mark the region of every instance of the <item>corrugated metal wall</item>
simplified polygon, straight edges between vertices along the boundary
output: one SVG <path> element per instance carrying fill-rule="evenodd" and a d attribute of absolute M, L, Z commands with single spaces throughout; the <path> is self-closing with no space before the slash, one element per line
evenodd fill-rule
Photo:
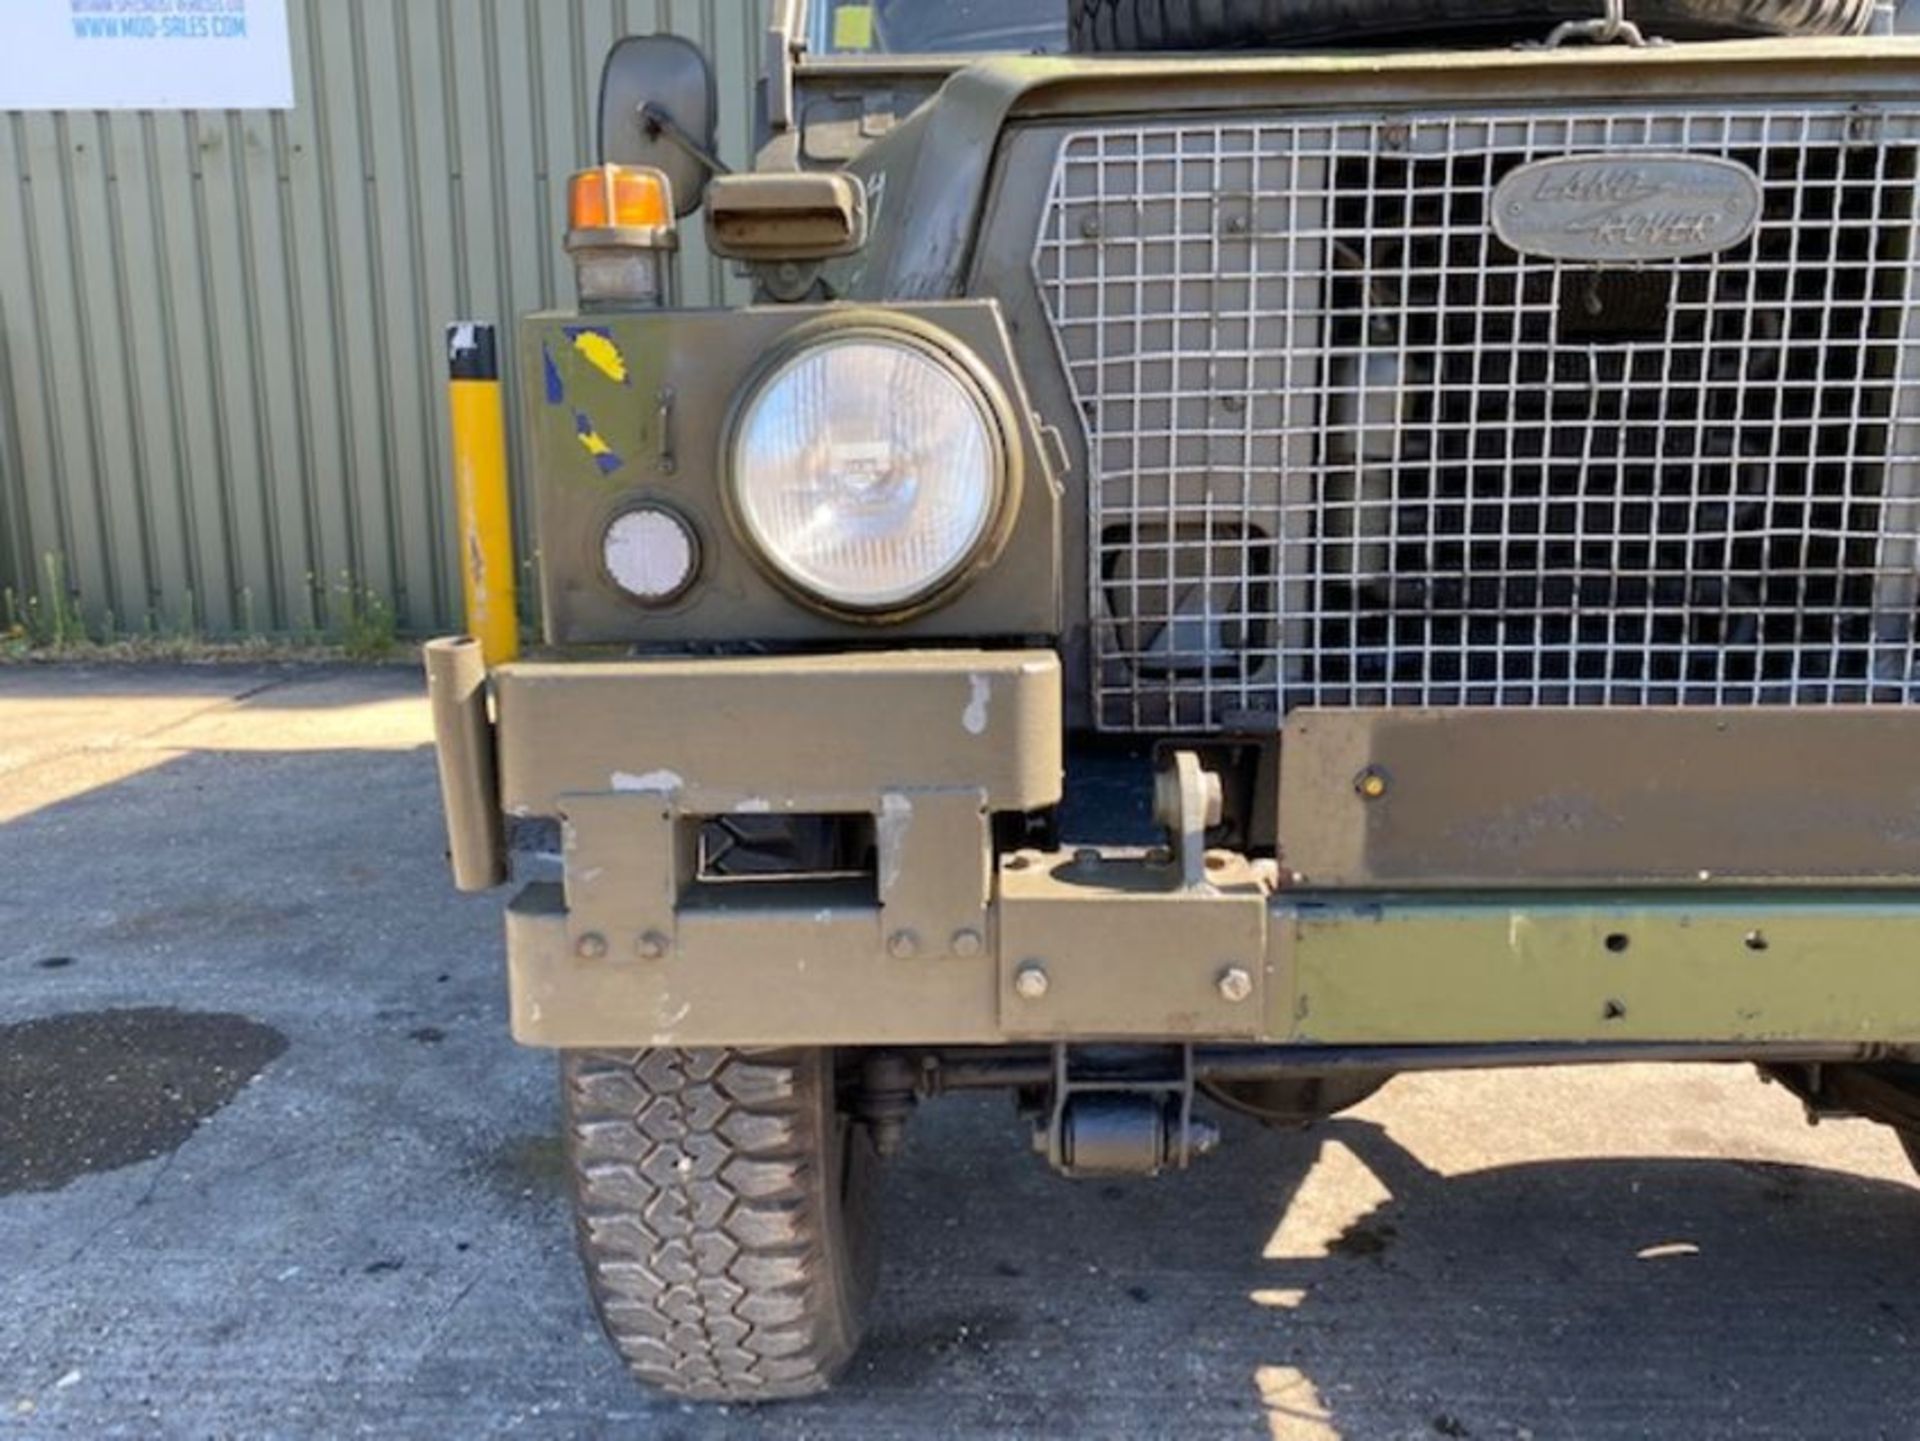
<path fill-rule="evenodd" d="M 441 331 L 453 318 L 499 318 L 570 300 L 571 274 L 558 238 L 565 176 L 593 158 L 598 69 L 615 37 L 671 28 L 700 41 L 721 75 L 723 149 L 737 161 L 749 146 L 761 31 L 760 0 L 291 0 L 298 107 L 293 112 L 0 114 L 0 585 L 45 591 L 44 557 L 52 553 L 95 624 L 223 633 L 324 631 L 348 584 L 390 599 L 404 632 L 450 625 L 460 605 L 451 534 Z M 683 275 L 689 303 L 717 300 L 727 280 L 699 249 L 694 224 Z"/>

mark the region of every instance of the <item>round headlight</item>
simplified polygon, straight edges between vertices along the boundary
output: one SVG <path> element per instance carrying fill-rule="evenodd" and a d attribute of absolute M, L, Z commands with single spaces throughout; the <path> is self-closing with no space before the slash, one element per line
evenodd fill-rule
<path fill-rule="evenodd" d="M 739 526 L 768 563 L 796 588 L 834 608 L 875 613 L 910 606 L 935 594 L 967 569 L 990 537 L 1002 507 L 1005 468 L 998 430 L 981 390 L 958 365 L 912 339 L 864 334 L 818 342 L 780 363 L 759 383 L 738 414 L 732 457 L 731 502 Z"/>
<path fill-rule="evenodd" d="M 699 549 L 694 535 L 680 518 L 664 508 L 647 506 L 624 511 L 609 524 L 602 541 L 603 561 L 608 575 L 624 592 L 646 604 L 662 604 L 677 598 L 691 583 L 699 567 Z"/>

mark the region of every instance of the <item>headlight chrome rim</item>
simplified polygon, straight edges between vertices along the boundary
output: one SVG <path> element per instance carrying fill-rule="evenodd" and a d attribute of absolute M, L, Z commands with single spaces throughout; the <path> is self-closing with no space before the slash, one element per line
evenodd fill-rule
<path fill-rule="evenodd" d="M 1023 473 L 1014 415 L 999 381 L 972 350 L 939 328 L 915 317 L 887 311 L 824 318 L 801 326 L 783 338 L 736 391 L 724 433 L 722 501 L 728 523 L 755 568 L 790 597 L 823 614 L 858 623 L 884 624 L 913 618 L 949 604 L 998 558 L 1012 531 L 1021 500 Z M 863 341 L 902 348 L 930 361 L 957 385 L 981 423 L 993 489 L 984 523 L 970 547 L 949 566 L 910 594 L 863 605 L 822 592 L 788 569 L 754 527 L 742 502 L 742 448 L 746 425 L 756 405 L 774 383 L 818 350 Z"/>

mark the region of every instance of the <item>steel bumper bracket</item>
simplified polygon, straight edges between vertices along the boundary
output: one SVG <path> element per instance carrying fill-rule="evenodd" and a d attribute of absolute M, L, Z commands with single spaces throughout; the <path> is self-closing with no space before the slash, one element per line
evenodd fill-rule
<path fill-rule="evenodd" d="M 1008 1037 L 1151 1038 L 1253 1038 L 1263 1033 L 1269 980 L 1266 885 L 1253 866 L 1238 856 L 1216 851 L 1206 856 L 1206 882 L 1193 888 L 1181 885 L 1177 859 L 1085 850 L 1074 855 L 1019 852 L 1004 858 L 999 872 L 1000 1028 Z"/>

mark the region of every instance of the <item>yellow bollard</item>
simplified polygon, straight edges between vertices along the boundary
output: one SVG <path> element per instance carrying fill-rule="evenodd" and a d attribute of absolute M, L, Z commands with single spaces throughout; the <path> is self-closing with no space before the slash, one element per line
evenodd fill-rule
<path fill-rule="evenodd" d="M 512 537 L 505 419 L 495 327 L 489 324 L 463 323 L 448 328 L 450 410 L 457 521 L 467 631 L 479 642 L 485 665 L 492 666 L 516 659 L 520 647 Z"/>

